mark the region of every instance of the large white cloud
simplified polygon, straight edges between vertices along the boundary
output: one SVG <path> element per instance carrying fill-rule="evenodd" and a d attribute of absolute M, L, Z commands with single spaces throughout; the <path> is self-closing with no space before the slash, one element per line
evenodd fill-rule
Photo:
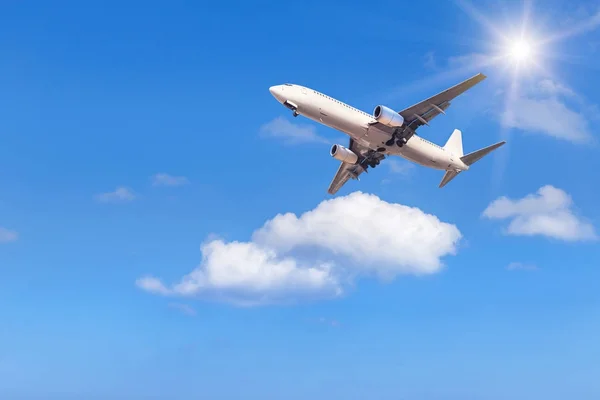
<path fill-rule="evenodd" d="M 489 205 L 484 212 L 482 216 L 492 219 L 511 219 L 506 231 L 508 234 L 529 236 L 540 235 L 568 241 L 591 240 L 597 237 L 593 226 L 576 215 L 572 211 L 573 202 L 571 196 L 562 190 L 548 185 L 542 187 L 534 194 L 530 194 L 519 200 L 512 200 L 506 197 L 500 197 Z"/>
<path fill-rule="evenodd" d="M 314 209 L 299 216 L 291 213 L 277 215 L 255 231 L 250 242 L 226 242 L 216 239 L 202 245 L 202 261 L 199 266 L 175 284 L 168 286 L 155 277 L 147 276 L 137 280 L 138 286 L 153 293 L 165 295 L 208 296 L 241 304 L 261 304 L 310 298 L 339 296 L 357 277 L 374 276 L 390 279 L 400 274 L 429 274 L 437 272 L 442 268 L 441 258 L 455 253 L 461 234 L 455 225 L 442 222 L 435 216 L 427 214 L 416 208 L 385 202 L 376 196 L 356 192 L 346 196 L 324 201 Z"/>
<path fill-rule="evenodd" d="M 357 264 L 356 268 L 362 271 L 366 270 L 385 275 L 403 273 L 423 274 L 436 272 L 441 266 L 440 256 L 455 253 L 455 246 L 461 235 L 456 226 L 441 222 L 436 216 L 426 214 L 419 209 L 386 202 L 373 195 L 356 192 L 344 197 L 340 197 L 320 203 L 314 210 L 304 213 L 299 217 L 291 213 L 276 216 L 253 234 L 253 241 L 285 253 L 294 250 L 307 247 L 325 250 L 333 254 L 344 256 Z"/>

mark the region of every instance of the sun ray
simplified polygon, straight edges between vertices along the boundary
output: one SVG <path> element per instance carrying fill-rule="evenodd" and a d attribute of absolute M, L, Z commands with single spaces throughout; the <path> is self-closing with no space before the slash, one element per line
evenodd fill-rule
<path fill-rule="evenodd" d="M 532 1 L 528 0 L 523 1 L 523 11 L 521 27 L 521 31 L 520 33 L 521 37 L 527 36 L 528 32 L 529 21 L 530 15 L 532 8 Z"/>
<path fill-rule="evenodd" d="M 510 106 L 514 104 L 519 96 L 519 84 L 518 73 L 513 69 L 510 84 L 504 98 L 503 112 L 500 117 L 501 119 L 510 118 L 514 118 L 515 109 Z M 497 154 L 494 160 L 492 183 L 493 190 L 498 191 L 507 166 L 509 161 L 510 151 L 510 146 L 507 146 L 507 149 L 501 154 Z M 500 139 L 510 143 L 511 128 L 505 123 L 501 122 Z"/>
<path fill-rule="evenodd" d="M 485 28 L 491 32 L 498 38 L 504 38 L 505 36 L 503 32 L 499 29 L 495 27 L 493 23 L 478 10 L 467 0 L 456 0 L 457 5 L 465 12 L 474 20 L 480 24 Z"/>

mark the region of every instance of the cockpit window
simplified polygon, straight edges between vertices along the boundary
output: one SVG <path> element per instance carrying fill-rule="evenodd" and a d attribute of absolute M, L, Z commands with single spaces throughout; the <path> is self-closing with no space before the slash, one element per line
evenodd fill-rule
<path fill-rule="evenodd" d="M 285 82 L 285 86 L 294 86 L 292 84 L 286 83 Z"/>

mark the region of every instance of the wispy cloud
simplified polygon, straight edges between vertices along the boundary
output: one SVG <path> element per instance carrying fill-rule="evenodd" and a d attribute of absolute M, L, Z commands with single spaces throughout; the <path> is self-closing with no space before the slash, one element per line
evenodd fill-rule
<path fill-rule="evenodd" d="M 573 103 L 578 103 L 579 108 L 585 108 L 583 99 L 571 89 L 550 79 L 543 79 L 535 86 L 528 89 L 525 94 L 518 94 L 508 102 L 507 108 L 501 116 L 501 122 L 503 126 L 546 135 L 559 139 L 570 141 L 576 143 L 588 143 L 592 138 L 588 116 L 593 113 L 574 110 L 576 104 L 570 105 L 566 101 L 569 97 Z"/>
<path fill-rule="evenodd" d="M 169 307 L 175 309 L 184 314 L 190 316 L 196 316 L 196 310 L 192 307 L 186 304 L 180 303 L 169 303 Z"/>
<path fill-rule="evenodd" d="M 176 176 L 170 175 L 166 173 L 156 173 L 152 178 L 152 182 L 153 186 L 180 186 L 185 185 L 189 183 L 189 181 L 186 177 L 182 176 Z"/>
<path fill-rule="evenodd" d="M 506 197 L 501 197 L 491 203 L 482 214 L 485 218 L 498 220 L 509 219 L 510 223 L 506 229 L 506 234 L 520 236 L 531 236 L 538 235 L 566 241 L 575 241 L 596 240 L 597 236 L 594 227 L 573 212 L 573 202 L 571 196 L 562 190 L 548 185 L 542 187 L 534 194 L 530 194 L 521 199 L 513 200 Z"/>
<path fill-rule="evenodd" d="M 312 323 L 334 327 L 336 327 L 336 328 L 341 326 L 341 324 L 338 320 L 324 317 L 320 317 L 318 318 L 311 318 L 309 321 Z"/>
<path fill-rule="evenodd" d="M 406 161 L 402 161 L 398 159 L 387 159 L 383 161 L 388 167 L 391 173 L 404 176 L 408 175 L 415 169 L 415 165 L 411 163 Z"/>
<path fill-rule="evenodd" d="M 424 59 L 424 67 L 428 69 L 432 69 L 433 70 L 437 68 L 437 64 L 435 54 L 433 51 L 430 51 L 425 54 Z"/>
<path fill-rule="evenodd" d="M 473 69 L 478 68 L 489 65 L 495 62 L 494 58 L 487 54 L 474 52 L 474 53 L 452 56 L 448 58 L 448 68 L 461 68 L 468 67 Z"/>
<path fill-rule="evenodd" d="M 442 257 L 455 254 L 457 244 L 462 235 L 456 226 L 442 222 L 435 216 L 427 214 L 416 208 L 385 202 L 376 196 L 356 192 L 349 195 L 324 201 L 315 208 L 299 216 L 291 213 L 279 214 L 255 231 L 250 241 L 245 242 L 211 239 L 202 245 L 202 260 L 199 266 L 173 285 L 166 285 L 157 278 L 147 275 L 136 282 L 137 286 L 151 293 L 174 296 L 206 296 L 243 306 L 294 302 L 308 299 L 337 297 L 343 294 L 347 285 L 359 277 L 374 276 L 389 280 L 403 274 L 423 275 L 436 273 L 442 269 Z M 398 226 L 411 227 L 398 232 Z"/>
<path fill-rule="evenodd" d="M 514 271 L 515 270 L 533 271 L 537 271 L 539 269 L 536 265 L 532 264 L 525 263 L 519 262 L 510 262 L 506 268 L 508 270 Z"/>
<path fill-rule="evenodd" d="M 591 2 L 589 7 L 582 6 L 575 9 L 571 15 L 566 16 L 562 13 L 561 18 L 562 27 L 563 26 L 567 27 L 563 30 L 549 35 L 544 39 L 543 43 L 549 43 L 581 35 L 595 30 L 600 27 L 600 10 L 597 5 L 597 3 Z"/>
<path fill-rule="evenodd" d="M 548 78 L 542 80 L 537 84 L 537 89 L 540 93 L 553 96 L 577 97 L 576 93 L 570 88 L 560 83 Z"/>
<path fill-rule="evenodd" d="M 126 187 L 121 186 L 121 187 L 116 188 L 116 190 L 112 192 L 102 193 L 95 196 L 95 198 L 98 202 L 109 203 L 113 203 L 130 202 L 134 200 L 136 196 L 132 190 Z"/>
<path fill-rule="evenodd" d="M 293 123 L 282 117 L 277 117 L 277 118 L 263 125 L 260 129 L 260 136 L 280 139 L 289 144 L 316 143 L 330 143 L 330 141 L 323 137 L 317 134 L 315 126 Z"/>
<path fill-rule="evenodd" d="M 0 227 L 0 243 L 6 243 L 13 242 L 17 241 L 19 236 L 17 232 L 15 231 Z"/>

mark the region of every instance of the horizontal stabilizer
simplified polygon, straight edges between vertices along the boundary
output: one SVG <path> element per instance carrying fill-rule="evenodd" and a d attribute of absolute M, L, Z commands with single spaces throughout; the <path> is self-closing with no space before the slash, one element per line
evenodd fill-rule
<path fill-rule="evenodd" d="M 440 183 L 439 188 L 442 188 L 459 174 L 460 174 L 460 171 L 451 170 L 447 170 L 449 171 L 446 171 L 441 182 Z"/>
<path fill-rule="evenodd" d="M 473 152 L 466 155 L 460 158 L 468 167 L 473 164 L 489 153 L 505 144 L 507 142 L 503 141 Z"/>

